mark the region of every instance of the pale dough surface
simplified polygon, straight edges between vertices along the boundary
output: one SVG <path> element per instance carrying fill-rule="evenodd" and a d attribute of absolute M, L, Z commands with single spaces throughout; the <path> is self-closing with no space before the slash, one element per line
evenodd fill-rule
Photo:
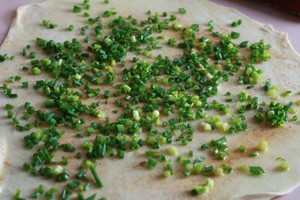
<path fill-rule="evenodd" d="M 227 136 L 229 148 L 236 149 L 241 144 L 254 148 L 259 140 L 264 139 L 269 140 L 269 151 L 256 158 L 243 157 L 236 153 L 229 157 L 226 162 L 235 169 L 242 165 L 260 165 L 267 171 L 263 177 L 254 177 L 240 173 L 236 169 L 234 173 L 215 179 L 215 188 L 209 193 L 196 199 L 268 199 L 274 196 L 288 193 L 300 183 L 300 163 L 299 154 L 300 150 L 299 123 L 295 123 L 288 123 L 287 127 L 275 129 L 267 127 L 257 126 L 250 124 L 248 130 L 244 133 Z M 283 91 L 290 90 L 298 92 L 300 85 L 299 79 L 300 75 L 300 57 L 291 47 L 285 34 L 277 32 L 270 27 L 252 20 L 233 9 L 220 6 L 207 1 L 195 0 L 188 1 L 176 0 L 152 1 L 140 0 L 110 0 L 110 4 L 103 4 L 102 1 L 91 0 L 92 8 L 89 12 L 94 16 L 102 16 L 103 12 L 111 7 L 115 7 L 119 15 L 124 16 L 132 15 L 138 19 L 146 17 L 145 12 L 149 10 L 161 12 L 166 11 L 174 14 L 180 6 L 188 9 L 188 14 L 180 16 L 180 23 L 185 24 L 200 23 L 200 29 L 207 29 L 207 21 L 214 20 L 217 30 L 228 32 L 232 30 L 229 24 L 238 19 L 243 19 L 243 25 L 233 30 L 241 33 L 241 37 L 237 41 L 249 40 L 254 43 L 263 38 L 265 42 L 272 44 L 271 54 L 273 59 L 258 66 L 264 69 L 264 79 L 271 78 L 273 83 L 281 86 Z M 80 5 L 81 1 L 66 0 L 49 0 L 45 2 L 24 6 L 18 9 L 17 16 L 12 25 L 8 35 L 0 49 L 0 53 L 7 53 L 11 55 L 16 55 L 16 60 L 0 63 L 0 81 L 1 85 L 9 77 L 18 74 L 22 75 L 22 81 L 27 81 L 31 83 L 43 77 L 25 76 L 21 70 L 22 66 L 27 65 L 31 60 L 21 57 L 21 51 L 28 43 L 33 44 L 36 37 L 51 39 L 62 42 L 73 37 L 81 37 L 78 29 L 86 23 L 81 14 L 73 14 L 72 9 L 75 2 Z M 92 189 L 91 193 L 97 192 L 100 196 L 104 195 L 109 199 L 186 199 L 191 197 L 190 192 L 194 184 L 202 184 L 206 180 L 201 176 L 193 176 L 185 178 L 180 175 L 176 175 L 168 179 L 160 178 L 161 168 L 150 171 L 138 165 L 145 160 L 143 153 L 146 149 L 142 149 L 136 152 L 127 153 L 125 160 L 109 159 L 101 160 L 98 168 L 103 180 L 104 188 L 100 190 Z M 11 123 L 6 117 L 6 113 L 2 107 L 7 103 L 11 103 L 21 108 L 25 101 L 30 101 L 36 104 L 43 103 L 43 99 L 34 98 L 36 92 L 32 89 L 25 90 L 15 85 L 14 90 L 19 94 L 19 98 L 11 99 L 1 96 L 0 101 L 1 110 L 0 115 L 0 192 L 1 199 L 10 199 L 16 188 L 20 188 L 24 196 L 31 194 L 38 185 L 42 184 L 54 186 L 52 181 L 47 181 L 37 177 L 32 177 L 22 170 L 23 162 L 29 159 L 30 154 L 24 150 L 22 140 L 24 134 L 16 131 L 12 128 Z M 201 144 L 206 143 L 213 139 L 221 137 L 220 133 L 199 133 L 190 147 L 180 147 L 179 152 L 187 153 L 189 149 L 198 149 Z M 278 157 L 284 157 L 289 163 L 291 168 L 289 172 L 283 173 L 275 171 L 278 163 L 274 161 Z M 220 94 L 225 94 L 228 90 L 235 91 L 241 91 L 244 87 L 234 85 L 232 81 L 225 84 L 221 83 Z M 42 27 L 40 22 L 44 19 L 49 19 L 58 24 L 58 28 L 52 30 Z M 77 31 L 69 32 L 65 30 L 71 23 L 76 27 Z M 248 92 L 262 94 L 261 89 L 258 87 Z M 284 101 L 297 100 L 294 96 Z M 220 165 L 219 161 L 210 161 L 216 165 Z M 70 137 L 71 142 L 77 140 Z"/>

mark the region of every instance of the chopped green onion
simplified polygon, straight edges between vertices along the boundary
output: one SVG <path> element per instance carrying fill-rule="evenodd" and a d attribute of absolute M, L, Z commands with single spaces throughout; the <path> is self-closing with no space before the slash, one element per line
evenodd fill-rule
<path fill-rule="evenodd" d="M 231 38 L 235 39 L 238 39 L 240 37 L 240 33 L 236 32 L 231 32 L 231 36 L 230 34 Z"/>
<path fill-rule="evenodd" d="M 69 31 L 73 31 L 74 29 L 74 25 L 69 25 L 67 29 Z"/>
<path fill-rule="evenodd" d="M 78 6 L 74 5 L 76 6 L 73 6 L 73 11 L 74 13 L 78 13 L 81 12 L 82 9 Z"/>
<path fill-rule="evenodd" d="M 173 156 L 177 156 L 178 155 L 178 151 L 176 147 L 174 146 L 170 146 L 167 150 L 168 155 Z"/>
<path fill-rule="evenodd" d="M 240 19 L 237 21 L 235 21 L 231 23 L 232 28 L 233 27 L 237 27 L 241 25 L 242 24 L 242 20 Z"/>
<path fill-rule="evenodd" d="M 147 165 L 149 169 L 154 169 L 157 165 L 157 160 L 151 157 L 149 157 L 148 160 Z"/>
<path fill-rule="evenodd" d="M 247 147 L 243 145 L 242 144 L 239 148 L 240 153 L 241 152 L 245 152 L 247 149 Z"/>
<path fill-rule="evenodd" d="M 22 82 L 22 88 L 28 88 L 28 82 Z"/>
<path fill-rule="evenodd" d="M 180 14 L 186 14 L 187 12 L 185 8 L 179 8 L 178 10 Z"/>
<path fill-rule="evenodd" d="M 263 169 L 264 168 L 262 168 L 259 166 L 249 166 L 249 170 L 250 174 L 255 175 L 255 176 L 264 175 L 265 173 Z"/>
<path fill-rule="evenodd" d="M 50 20 L 43 20 L 42 23 L 43 26 L 47 28 L 53 29 L 57 27 L 58 25 L 54 23 Z M 33 53 L 32 51 L 30 54 L 30 58 L 35 58 L 35 55 L 31 53 Z"/>
<path fill-rule="evenodd" d="M 259 151 L 264 152 L 268 151 L 268 142 L 263 140 L 261 141 L 260 141 L 258 145 L 258 149 Z"/>
<path fill-rule="evenodd" d="M 194 196 L 203 194 L 207 193 L 211 190 L 212 190 L 214 186 L 214 182 L 213 180 L 209 178 L 210 179 L 207 179 L 206 183 L 203 183 L 205 184 L 198 186 L 200 185 L 195 185 L 192 190 L 192 195 Z"/>
<path fill-rule="evenodd" d="M 32 69 L 34 74 L 36 75 L 40 75 L 42 71 L 37 67 L 35 67 Z"/>
<path fill-rule="evenodd" d="M 279 161 L 281 162 L 279 166 L 278 167 L 279 170 L 282 171 L 289 171 L 290 170 L 289 165 L 289 164 L 284 158 L 280 157 L 279 157 L 274 160 Z"/>
<path fill-rule="evenodd" d="M 86 165 L 90 170 L 96 182 L 98 188 L 102 188 L 103 186 L 102 182 L 95 168 L 95 166 L 91 161 L 87 160 L 85 163 Z"/>

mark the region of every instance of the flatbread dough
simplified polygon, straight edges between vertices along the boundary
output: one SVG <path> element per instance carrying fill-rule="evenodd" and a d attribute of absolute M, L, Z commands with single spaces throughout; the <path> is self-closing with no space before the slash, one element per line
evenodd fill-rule
<path fill-rule="evenodd" d="M 22 75 L 22 81 L 28 81 L 30 85 L 29 89 L 22 89 L 19 82 L 14 83 L 13 89 L 20 96 L 16 99 L 11 99 L 1 96 L 0 101 L 1 112 L 0 133 L 0 185 L 1 199 L 10 199 L 17 189 L 20 188 L 24 197 L 28 196 L 41 184 L 45 184 L 49 188 L 54 186 L 61 187 L 61 185 L 51 180 L 31 176 L 22 169 L 23 162 L 30 160 L 31 152 L 24 150 L 23 143 L 24 134 L 12 129 L 11 121 L 6 118 L 6 112 L 3 107 L 7 103 L 14 104 L 17 109 L 16 114 L 21 110 L 25 101 L 29 101 L 36 105 L 41 105 L 44 99 L 32 89 L 33 82 L 48 76 L 43 74 L 39 76 L 30 76 L 21 71 L 22 66 L 29 65 L 31 59 L 26 59 L 21 56 L 21 50 L 28 44 L 34 45 L 35 38 L 54 39 L 57 43 L 77 37 L 83 39 L 79 29 L 86 24 L 86 19 L 82 16 L 84 10 L 79 14 L 73 14 L 72 9 L 75 4 L 80 5 L 82 1 L 66 0 L 49 0 L 44 2 L 25 6 L 18 9 L 17 15 L 0 50 L 0 54 L 17 55 L 14 60 L 0 63 L 1 68 L 0 81 L 1 85 L 11 76 Z M 300 184 L 300 160 L 298 154 L 300 150 L 299 122 L 293 122 L 282 128 L 272 128 L 261 125 L 250 123 L 247 131 L 239 134 L 227 135 L 229 147 L 233 152 L 225 162 L 233 167 L 235 172 L 221 177 L 214 178 L 215 184 L 214 189 L 205 195 L 196 197 L 202 199 L 267 199 L 290 192 Z M 271 78 L 273 84 L 280 85 L 282 91 L 291 90 L 297 92 L 300 87 L 298 79 L 300 75 L 300 57 L 292 48 L 285 34 L 277 32 L 270 26 L 259 23 L 231 8 L 227 8 L 207 1 L 194 0 L 190 1 L 156 0 L 110 0 L 110 4 L 105 4 L 101 1 L 91 0 L 91 9 L 87 11 L 94 17 L 101 16 L 105 10 L 115 7 L 118 15 L 123 16 L 133 15 L 136 19 L 146 19 L 147 10 L 177 14 L 177 8 L 184 7 L 189 14 L 179 16 L 180 23 L 187 26 L 196 23 L 200 24 L 200 30 L 207 34 L 207 22 L 211 20 L 215 22 L 217 31 L 229 33 L 233 30 L 241 33 L 241 37 L 236 40 L 237 44 L 245 40 L 252 42 L 258 42 L 261 38 L 272 45 L 270 52 L 272 56 L 271 60 L 257 65 L 264 70 L 264 80 Z M 182 199 L 192 198 L 190 192 L 194 185 L 205 183 L 206 177 L 195 175 L 185 178 L 179 172 L 167 179 L 162 178 L 163 164 L 151 171 L 139 165 L 146 160 L 144 153 L 147 148 L 142 148 L 136 151 L 126 153 L 125 159 L 101 159 L 97 168 L 104 184 L 104 189 L 96 189 L 93 185 L 86 195 L 97 192 L 98 197 L 105 196 L 109 199 Z M 187 154 L 190 149 L 197 151 L 201 145 L 222 136 L 219 132 L 204 133 L 196 128 L 195 140 L 187 147 L 183 146 L 178 147 L 179 154 Z M 242 156 L 234 151 L 242 144 L 250 148 L 255 148 L 261 139 L 269 141 L 269 151 L 257 157 Z M 236 94 L 245 89 L 245 85 L 236 85 L 233 78 L 227 83 L 221 83 L 217 99 L 221 99 L 228 90 Z M 237 170 L 240 165 L 259 165 L 265 169 L 266 174 L 260 177 L 250 176 Z M 278 157 L 284 157 L 290 164 L 290 171 L 285 173 L 276 171 L 278 163 L 274 160 Z M 41 26 L 42 19 L 48 19 L 59 25 L 54 29 L 48 29 Z M 70 172 L 76 172 L 79 162 L 75 159 L 69 159 Z M 248 91 L 250 95 L 263 95 L 262 88 L 258 86 Z M 229 24 L 238 19 L 242 19 L 244 24 L 233 29 Z M 285 103 L 297 100 L 297 95 L 292 95 L 291 97 L 281 99 Z M 67 141 L 73 144 L 78 140 L 69 132 Z M 74 25 L 75 29 L 72 33 L 65 30 L 70 24 Z M 209 160 L 210 163 L 220 166 L 224 161 Z M 174 55 L 179 52 L 169 52 L 163 50 L 158 53 Z M 109 113 L 114 109 L 104 106 L 105 113 Z M 36 50 L 38 57 L 43 53 Z M 196 126 L 201 122 L 197 121 L 193 123 Z"/>

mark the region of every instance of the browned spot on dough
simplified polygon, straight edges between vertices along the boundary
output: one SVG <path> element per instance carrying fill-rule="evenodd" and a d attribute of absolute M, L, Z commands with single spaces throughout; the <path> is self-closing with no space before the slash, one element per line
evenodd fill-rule
<path fill-rule="evenodd" d="M 224 163 L 229 165 L 231 166 L 235 166 L 235 164 L 241 165 L 242 160 L 250 159 L 254 158 L 249 155 L 249 154 L 254 151 L 258 151 L 257 146 L 259 142 L 259 141 L 264 140 L 268 141 L 269 144 L 273 144 L 273 142 L 280 142 L 283 138 L 287 137 L 291 134 L 293 134 L 292 128 L 293 127 L 289 126 L 282 128 L 274 128 L 266 126 L 260 126 L 262 127 L 257 127 L 247 131 L 246 133 L 241 133 L 244 135 L 241 135 L 233 140 L 233 144 L 235 145 L 231 153 L 228 157 L 224 162 Z M 247 148 L 246 152 L 240 152 L 236 149 L 238 149 L 240 145 L 245 145 Z"/>
<path fill-rule="evenodd" d="M 146 167 L 146 161 L 143 161 L 134 166 L 137 167 L 144 167 L 142 168 Z"/>
<path fill-rule="evenodd" d="M 289 131 L 293 128 L 290 126 L 282 128 L 277 128 L 263 127 L 257 128 L 251 131 L 251 133 L 250 134 L 254 137 L 252 138 L 257 140 L 255 141 L 266 140 L 272 140 L 277 139 L 283 137 L 285 137 L 291 133 L 291 131 Z"/>
<path fill-rule="evenodd" d="M 11 167 L 11 164 L 6 161 L 5 160 L 4 164 L 9 167 Z"/>

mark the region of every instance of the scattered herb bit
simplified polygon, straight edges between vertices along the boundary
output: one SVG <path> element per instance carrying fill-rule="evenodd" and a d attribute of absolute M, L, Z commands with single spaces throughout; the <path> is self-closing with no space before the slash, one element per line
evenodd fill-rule
<path fill-rule="evenodd" d="M 74 5 L 73 8 L 73 12 L 76 13 L 80 13 L 82 11 L 81 7 Z"/>
<path fill-rule="evenodd" d="M 96 182 L 96 184 L 98 188 L 102 188 L 103 186 L 102 182 L 96 170 L 95 166 L 92 162 L 87 160 L 85 163 L 87 167 L 91 172 Z"/>
<path fill-rule="evenodd" d="M 107 18 L 115 15 L 118 13 L 115 11 L 115 8 L 111 8 L 111 9 L 105 11 L 103 15 L 106 19 Z"/>
<path fill-rule="evenodd" d="M 240 37 L 240 33 L 236 32 L 231 32 L 231 34 L 230 35 L 232 39 L 238 39 Z"/>
<path fill-rule="evenodd" d="M 255 157 L 259 156 L 260 155 L 258 151 L 253 151 L 249 153 L 250 156 Z"/>
<path fill-rule="evenodd" d="M 242 24 L 242 20 L 240 18 L 239 20 L 232 22 L 231 25 L 233 27 L 237 27 L 241 25 Z"/>
<path fill-rule="evenodd" d="M 250 174 L 255 175 L 255 176 L 264 175 L 265 173 L 263 169 L 264 168 L 262 168 L 259 166 L 249 166 L 249 170 Z"/>
<path fill-rule="evenodd" d="M 8 54 L 0 54 L 0 62 L 3 62 L 9 59 L 10 58 Z"/>
<path fill-rule="evenodd" d="M 54 23 L 50 20 L 43 20 L 42 23 L 43 26 L 47 28 L 53 29 L 57 27 L 58 25 Z M 29 56 L 32 58 L 36 57 L 35 56 L 33 53 Z"/>
<path fill-rule="evenodd" d="M 280 157 L 279 157 L 274 160 L 276 161 L 280 161 L 281 162 L 279 166 L 278 167 L 279 170 L 282 171 L 289 171 L 290 170 L 289 165 L 289 164 L 284 158 Z"/>
<path fill-rule="evenodd" d="M 176 147 L 174 146 L 170 146 L 167 150 L 168 155 L 173 156 L 177 156 L 178 155 L 178 151 Z"/>
<path fill-rule="evenodd" d="M 186 14 L 187 12 L 185 8 L 179 8 L 178 10 L 180 14 Z"/>
<path fill-rule="evenodd" d="M 192 190 L 192 195 L 194 196 L 203 194 L 207 193 L 211 190 L 212 190 L 214 186 L 214 182 L 213 180 L 209 178 L 210 179 L 207 179 L 206 183 L 203 183 L 205 184 L 198 186 L 200 185 L 195 185 Z"/>
<path fill-rule="evenodd" d="M 258 149 L 259 151 L 264 152 L 268 151 L 268 142 L 263 140 L 261 141 L 260 141 L 258 145 Z"/>
<path fill-rule="evenodd" d="M 250 42 L 248 41 L 244 41 L 240 43 L 239 46 L 241 48 L 245 48 L 249 46 Z"/>
<path fill-rule="evenodd" d="M 242 144 L 239 148 L 240 153 L 241 152 L 245 152 L 247 149 L 247 147 L 243 145 Z"/>
<path fill-rule="evenodd" d="M 73 31 L 74 29 L 74 25 L 69 25 L 67 29 L 69 31 Z"/>
<path fill-rule="evenodd" d="M 12 88 L 9 88 L 7 84 L 3 84 L 1 88 L 5 95 L 9 97 L 10 98 L 17 98 L 18 96 L 16 93 L 12 93 Z"/>
<path fill-rule="evenodd" d="M 149 169 L 154 169 L 157 165 L 157 160 L 151 157 L 149 157 L 148 160 L 147 165 Z"/>
<path fill-rule="evenodd" d="M 28 88 L 28 84 L 29 86 L 28 82 L 22 82 L 22 88 Z"/>

